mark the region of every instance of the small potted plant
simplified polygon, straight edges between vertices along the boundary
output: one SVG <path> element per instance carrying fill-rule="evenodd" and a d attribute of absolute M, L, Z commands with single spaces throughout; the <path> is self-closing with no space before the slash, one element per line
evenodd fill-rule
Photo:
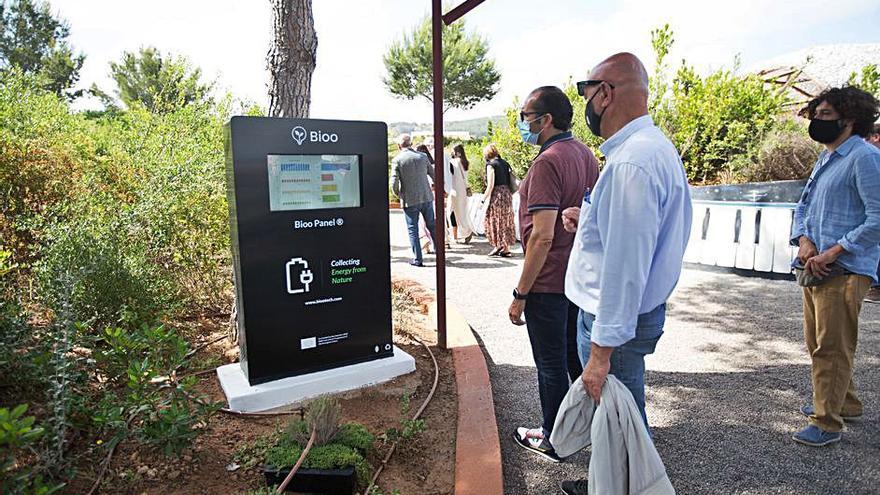
<path fill-rule="evenodd" d="M 340 424 L 341 408 L 337 401 L 327 398 L 319 398 L 308 405 L 304 419 L 296 419 L 290 422 L 274 445 L 267 452 L 263 470 L 268 486 L 281 485 L 299 459 L 308 444 L 313 432 L 315 437 L 312 446 L 287 486 L 285 491 L 351 495 L 357 487 L 366 487 L 372 470 L 365 457 L 373 450 L 374 438 L 363 425 L 355 423 Z"/>

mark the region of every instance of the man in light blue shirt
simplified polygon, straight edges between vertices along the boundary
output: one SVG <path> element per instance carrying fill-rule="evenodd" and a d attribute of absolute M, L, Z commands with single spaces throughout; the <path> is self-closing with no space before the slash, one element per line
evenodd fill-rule
<path fill-rule="evenodd" d="M 877 276 L 878 281 L 875 281 L 864 298 L 865 302 L 876 303 L 880 303 L 880 265 L 878 265 Z M 880 150 L 880 123 L 874 123 L 872 131 L 864 140 Z"/>
<path fill-rule="evenodd" d="M 647 111 L 648 75 L 640 60 L 630 53 L 619 53 L 608 58 L 593 69 L 588 80 L 577 83 L 580 94 L 586 99 L 585 117 L 592 132 L 608 140 L 599 148 L 606 158 L 606 164 L 593 191 L 585 196 L 580 208 L 571 208 L 562 212 L 566 228 L 577 231 L 566 274 L 565 295 L 580 307 L 578 346 L 585 367 L 582 377 L 587 393 L 597 402 L 609 371 L 631 391 L 646 425 L 644 382 L 644 356 L 653 352 L 663 330 L 667 300 L 679 279 L 684 252 L 689 239 L 692 213 L 686 175 L 677 150 L 653 123 Z M 561 482 L 562 491 L 569 495 L 587 493 L 585 480 Z"/>
<path fill-rule="evenodd" d="M 844 422 L 862 417 L 864 407 L 857 396 L 853 375 L 853 361 L 858 338 L 858 318 L 862 302 L 872 282 L 876 282 L 880 248 L 880 152 L 863 140 L 872 130 L 874 122 L 880 115 L 880 102 L 872 95 L 853 86 L 826 90 L 808 104 L 801 114 L 810 119 L 809 136 L 825 146 L 797 205 L 791 233 L 791 244 L 800 247 L 795 264 L 814 280 L 797 279 L 803 284 L 804 336 L 811 359 L 812 402 L 800 408 L 810 424 L 793 435 L 794 440 L 803 444 L 819 447 L 840 441 Z"/>

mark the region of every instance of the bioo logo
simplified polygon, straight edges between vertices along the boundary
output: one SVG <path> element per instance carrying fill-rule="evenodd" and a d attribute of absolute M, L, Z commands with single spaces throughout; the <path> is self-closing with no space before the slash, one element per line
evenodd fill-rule
<path fill-rule="evenodd" d="M 297 126 L 292 129 L 291 136 L 297 143 L 300 146 L 305 139 L 307 134 L 306 130 L 302 126 Z"/>
<path fill-rule="evenodd" d="M 316 143 L 335 143 L 340 139 L 336 133 L 329 133 L 318 130 L 307 131 L 303 126 L 296 126 L 291 130 L 291 135 L 298 145 L 302 145 L 307 138 L 309 142 Z"/>

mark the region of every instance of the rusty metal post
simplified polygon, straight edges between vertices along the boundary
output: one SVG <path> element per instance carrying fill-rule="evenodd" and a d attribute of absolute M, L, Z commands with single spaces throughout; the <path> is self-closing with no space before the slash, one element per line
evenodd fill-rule
<path fill-rule="evenodd" d="M 443 71 L 442 48 L 442 7 L 441 0 L 432 0 L 432 32 L 433 72 L 433 111 L 435 154 L 434 166 L 435 176 L 434 180 L 435 196 L 435 237 L 434 241 L 436 256 L 437 316 L 438 346 L 443 349 L 447 348 L 447 341 L 445 259 L 445 240 L 446 236 L 444 190 L 445 169 L 443 131 Z"/>
<path fill-rule="evenodd" d="M 447 349 L 445 248 L 446 236 L 444 190 L 445 169 L 447 165 L 444 160 L 443 123 L 443 70 L 442 47 L 442 24 L 450 25 L 485 0 L 466 0 L 444 16 L 442 12 L 442 0 L 432 0 L 432 34 L 434 131 L 435 153 L 435 176 L 434 180 L 436 213 L 434 242 L 436 253 L 437 316 L 438 346 Z"/>

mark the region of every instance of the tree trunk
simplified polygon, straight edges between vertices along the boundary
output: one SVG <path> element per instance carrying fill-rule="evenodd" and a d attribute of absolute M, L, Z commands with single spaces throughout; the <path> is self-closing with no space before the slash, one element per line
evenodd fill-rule
<path fill-rule="evenodd" d="M 269 92 L 270 99 L 269 116 L 278 117 L 304 118 L 309 116 L 311 80 L 316 64 L 317 37 L 315 32 L 311 0 L 271 0 L 273 5 L 274 43 L 267 56 L 267 63 L 271 76 Z"/>

